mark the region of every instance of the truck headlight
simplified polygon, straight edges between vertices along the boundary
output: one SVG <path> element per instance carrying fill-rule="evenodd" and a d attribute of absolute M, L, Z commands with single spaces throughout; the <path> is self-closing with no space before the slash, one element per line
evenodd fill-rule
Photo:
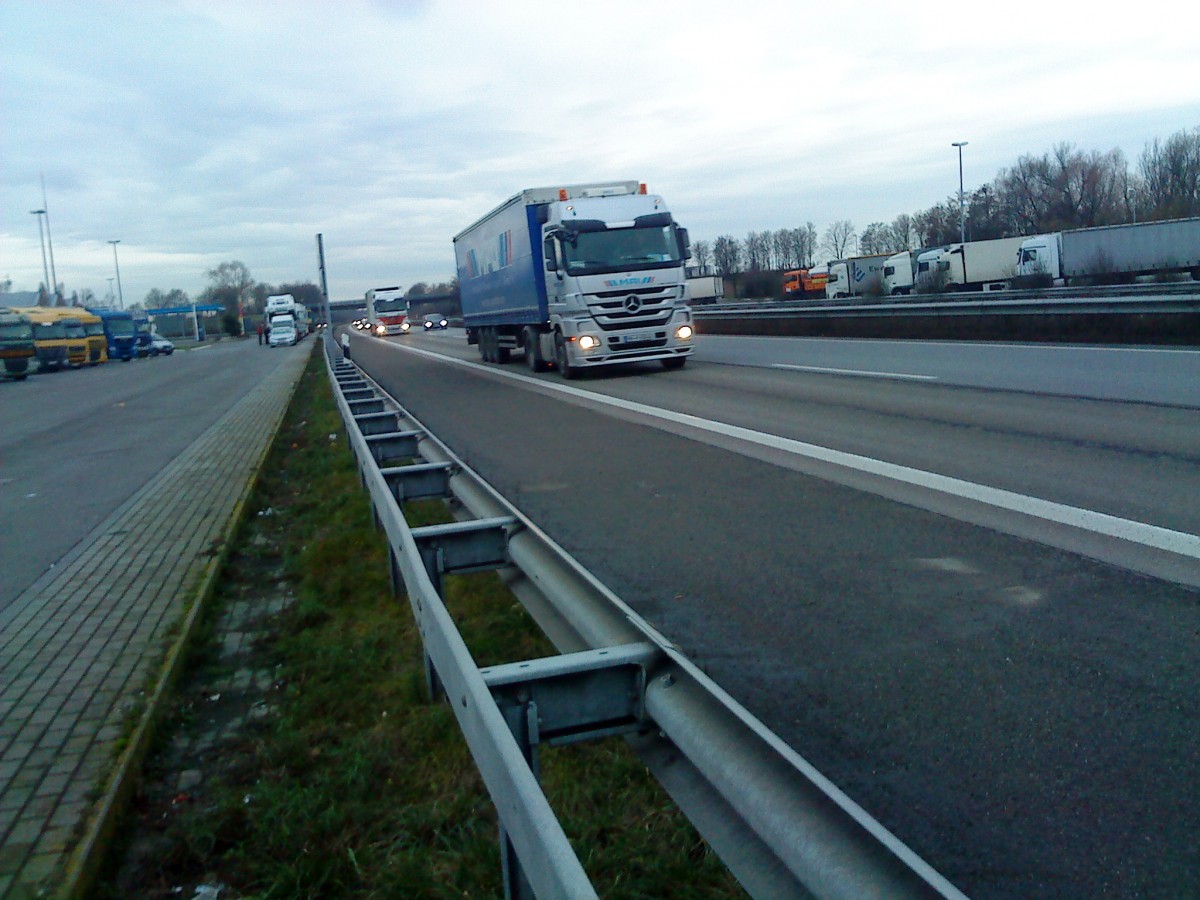
<path fill-rule="evenodd" d="M 584 334 L 577 339 L 578 345 L 583 352 L 590 352 L 600 348 L 602 346 L 599 338 L 590 334 Z"/>
<path fill-rule="evenodd" d="M 694 335 L 694 330 L 691 325 L 686 323 L 678 326 L 675 331 L 675 336 L 677 340 L 684 341 L 690 340 Z"/>
<path fill-rule="evenodd" d="M 378 324 L 375 329 L 375 334 L 378 336 L 384 336 L 386 333 L 386 326 L 382 324 Z"/>
<path fill-rule="evenodd" d="M 402 323 L 400 327 L 402 333 L 406 333 L 410 331 L 411 325 L 407 322 Z"/>

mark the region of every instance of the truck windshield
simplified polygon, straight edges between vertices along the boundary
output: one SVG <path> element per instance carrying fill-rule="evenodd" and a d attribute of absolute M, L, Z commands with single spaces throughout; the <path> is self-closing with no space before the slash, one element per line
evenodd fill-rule
<path fill-rule="evenodd" d="M 35 334 L 38 340 L 47 340 L 63 339 L 67 338 L 65 326 L 60 322 L 54 323 L 39 323 L 35 324 Z"/>
<path fill-rule="evenodd" d="M 400 313 L 405 313 L 407 309 L 407 301 L 404 297 L 389 299 L 375 299 L 375 308 L 377 313 L 387 313 L 391 314 Z"/>
<path fill-rule="evenodd" d="M 115 336 L 132 336 L 135 332 L 133 320 L 131 319 L 112 318 L 107 320 L 107 327 L 109 332 Z"/>
<path fill-rule="evenodd" d="M 17 322 L 10 324 L 0 324 L 0 340 L 15 341 L 27 341 L 33 339 L 33 333 L 32 326 L 28 323 Z"/>
<path fill-rule="evenodd" d="M 678 266 L 681 257 L 674 227 L 669 225 L 658 227 L 637 227 L 580 232 L 574 244 L 569 241 L 564 242 L 565 261 L 568 272 L 575 274 L 631 270 Z"/>
<path fill-rule="evenodd" d="M 82 323 L 75 321 L 65 321 L 64 325 L 67 337 L 73 339 L 80 339 L 87 336 Z"/>

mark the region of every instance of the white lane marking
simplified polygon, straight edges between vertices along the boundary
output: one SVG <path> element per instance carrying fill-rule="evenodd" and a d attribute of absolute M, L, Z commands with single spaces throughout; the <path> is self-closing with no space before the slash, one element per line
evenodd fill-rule
<path fill-rule="evenodd" d="M 808 458 L 1009 511 L 1200 560 L 1200 536 L 1046 500 L 855 454 L 835 450 L 746 428 L 604 395 L 506 370 L 498 367 L 459 359 L 401 344 L 388 344 L 407 352 L 568 395 L 590 402 L 612 407 Z"/>
<path fill-rule="evenodd" d="M 907 374 L 836 368 L 773 363 L 772 368 L 828 374 L 833 374 L 901 380 L 928 381 L 938 381 L 937 376 Z"/>

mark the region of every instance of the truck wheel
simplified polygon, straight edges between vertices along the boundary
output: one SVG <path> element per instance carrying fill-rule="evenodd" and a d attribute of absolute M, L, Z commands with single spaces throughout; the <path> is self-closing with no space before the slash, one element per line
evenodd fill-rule
<path fill-rule="evenodd" d="M 554 340 L 555 356 L 555 362 L 561 376 L 566 380 L 571 380 L 575 377 L 575 373 L 570 364 L 565 341 L 560 331 L 556 332 Z"/>
<path fill-rule="evenodd" d="M 687 361 L 687 357 L 674 357 L 672 358 L 661 359 L 661 363 L 662 367 L 667 370 L 677 370 L 683 368 Z"/>
<path fill-rule="evenodd" d="M 538 373 L 546 370 L 546 362 L 541 359 L 539 351 L 539 341 L 537 332 L 531 327 L 525 327 L 523 341 L 527 365 L 531 372 Z"/>

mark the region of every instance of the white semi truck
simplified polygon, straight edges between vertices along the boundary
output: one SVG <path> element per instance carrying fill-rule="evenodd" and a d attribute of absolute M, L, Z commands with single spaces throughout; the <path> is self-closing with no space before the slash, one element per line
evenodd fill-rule
<path fill-rule="evenodd" d="M 1017 273 L 1016 256 L 1026 237 L 1018 236 L 1008 238 L 952 244 L 946 247 L 921 253 L 917 258 L 917 290 L 923 293 L 937 290 L 972 291 L 1006 290 Z"/>
<path fill-rule="evenodd" d="M 828 278 L 825 289 L 827 299 L 840 299 L 873 294 L 880 297 L 883 292 L 883 267 L 891 254 L 882 253 L 848 258 L 830 262 L 828 266 Z"/>
<path fill-rule="evenodd" d="M 510 198 L 457 235 L 454 244 L 464 323 L 469 344 L 477 344 L 484 362 L 506 363 L 513 351 L 523 352 L 529 368 L 536 372 L 553 364 L 565 379 L 583 370 L 643 361 L 658 361 L 666 368 L 681 368 L 694 349 L 695 329 L 687 298 L 685 262 L 691 255 L 687 231 L 676 224 L 664 200 L 635 180 L 526 189 Z"/>
<path fill-rule="evenodd" d="M 1020 245 L 1016 272 L 1023 277 L 1046 277 L 1061 286 L 1074 279 L 1098 282 L 1176 273 L 1190 273 L 1193 279 L 1200 280 L 1200 217 L 1098 227 L 1064 231 L 1027 238 Z"/>
<path fill-rule="evenodd" d="M 400 335 L 407 334 L 412 326 L 408 319 L 409 305 L 402 290 L 398 285 L 368 290 L 365 295 L 367 317 L 372 333 L 378 336 Z"/>

